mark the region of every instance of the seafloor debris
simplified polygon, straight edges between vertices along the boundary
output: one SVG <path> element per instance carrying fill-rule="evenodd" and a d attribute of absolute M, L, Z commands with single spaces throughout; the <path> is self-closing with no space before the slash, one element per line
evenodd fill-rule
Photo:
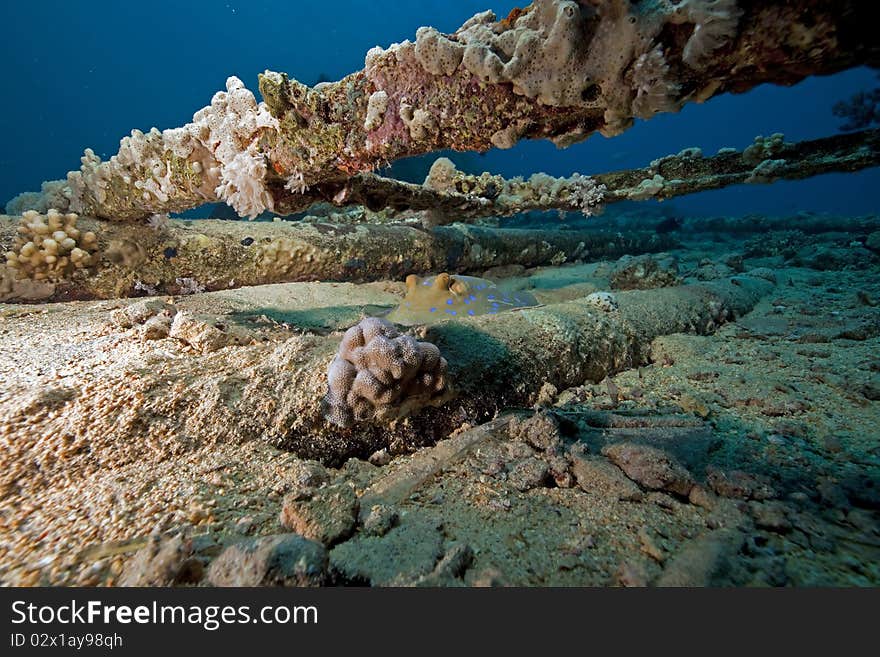
<path fill-rule="evenodd" d="M 601 451 L 632 480 L 649 490 L 663 490 L 686 498 L 694 485 L 693 477 L 676 459 L 663 450 L 643 444 L 619 442 L 607 446 Z"/>
<path fill-rule="evenodd" d="M 316 490 L 307 492 L 296 490 L 284 498 L 280 515 L 280 523 L 304 538 L 320 542 L 325 545 L 331 545 L 349 537 L 354 532 L 359 509 L 358 499 L 351 486 L 343 483 L 326 486 Z"/>
<path fill-rule="evenodd" d="M 212 562 L 206 573 L 207 581 L 215 586 L 230 587 L 278 586 L 317 586 L 326 583 L 328 554 L 321 544 L 296 534 L 290 533 L 248 539 L 226 547 Z"/>
<path fill-rule="evenodd" d="M 537 301 L 531 293 L 524 291 L 505 293 L 499 290 L 496 284 L 489 280 L 470 276 L 440 274 L 422 279 L 412 274 L 406 278 L 407 293 L 400 305 L 385 317 L 395 323 L 407 325 L 432 323 L 453 316 L 474 316 L 497 313 L 517 308 L 538 305 Z"/>
<path fill-rule="evenodd" d="M 118 154 L 105 163 L 87 149 L 80 171 L 69 173 L 66 195 L 71 210 L 114 220 L 138 219 L 224 200 L 242 215 L 255 216 L 262 211 L 301 207 L 304 193 L 315 193 L 329 199 L 343 192 L 347 178 L 398 158 L 447 148 L 478 151 L 510 146 L 524 138 L 547 138 L 564 147 L 598 131 L 610 136 L 628 129 L 636 116 L 647 117 L 730 91 L 740 92 L 766 82 L 791 84 L 811 74 L 825 74 L 878 60 L 878 46 L 864 3 L 848 0 L 831 4 L 817 0 L 775 1 L 743 6 L 735 0 L 691 0 L 642 3 L 614 0 L 597 4 L 558 0 L 536 0 L 511 20 L 497 20 L 491 11 L 475 15 L 449 36 L 427 27 L 417 31 L 416 39 L 368 51 L 364 69 L 335 82 L 309 87 L 280 73 L 267 71 L 259 78 L 263 104 L 235 77 L 184 127 L 146 133 L 136 131 L 122 140 Z"/>
<path fill-rule="evenodd" d="M 443 469 L 460 459 L 477 445 L 492 436 L 494 431 L 506 427 L 513 417 L 509 415 L 503 415 L 493 420 L 457 434 L 439 442 L 427 451 L 418 453 L 401 468 L 397 468 L 371 484 L 361 498 L 361 514 L 364 518 L 377 503 L 388 505 L 402 503 L 409 497 L 412 492 Z"/>

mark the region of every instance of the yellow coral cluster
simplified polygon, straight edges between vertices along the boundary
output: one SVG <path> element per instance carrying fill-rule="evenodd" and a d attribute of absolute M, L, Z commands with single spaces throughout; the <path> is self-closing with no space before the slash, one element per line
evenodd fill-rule
<path fill-rule="evenodd" d="M 57 281 L 69 277 L 74 271 L 92 266 L 95 262 L 95 253 L 98 249 L 98 238 L 92 231 L 82 232 L 76 227 L 78 216 L 73 213 L 65 214 L 51 208 L 44 216 L 35 211 L 28 211 L 23 214 L 13 249 L 5 254 L 6 265 L 16 271 L 16 278 L 40 281 Z"/>

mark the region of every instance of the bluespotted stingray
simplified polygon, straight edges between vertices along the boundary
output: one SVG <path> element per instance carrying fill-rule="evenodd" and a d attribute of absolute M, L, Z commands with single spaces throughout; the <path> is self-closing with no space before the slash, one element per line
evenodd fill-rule
<path fill-rule="evenodd" d="M 409 275 L 406 279 L 407 292 L 401 304 L 387 315 L 386 319 L 402 325 L 428 324 L 452 318 L 463 318 L 497 313 L 518 308 L 539 305 L 538 301 L 528 292 L 521 291 L 504 293 L 491 281 L 476 277 L 441 273 L 435 276 L 421 278 L 415 275 Z"/>

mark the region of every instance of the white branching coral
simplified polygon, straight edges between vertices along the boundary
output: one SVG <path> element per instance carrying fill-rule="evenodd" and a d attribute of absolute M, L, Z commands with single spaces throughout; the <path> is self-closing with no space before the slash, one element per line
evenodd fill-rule
<path fill-rule="evenodd" d="M 221 183 L 216 189 L 217 194 L 222 198 L 242 216 L 254 218 L 267 209 L 272 209 L 272 199 L 262 182 L 267 170 L 264 158 L 260 155 L 245 151 L 235 155 L 232 160 L 223 165 L 223 179 Z"/>
<path fill-rule="evenodd" d="M 578 207 L 584 216 L 590 216 L 602 211 L 606 189 L 605 185 L 596 183 L 593 178 L 575 173 L 570 178 L 556 178 L 543 173 L 536 173 L 529 177 L 527 182 L 511 186 L 521 202 L 533 203 L 540 206 L 551 207 L 556 200 L 568 200 L 569 204 Z"/>
<path fill-rule="evenodd" d="M 585 216 L 589 216 L 601 213 L 604 208 L 605 195 L 608 188 L 603 184 L 597 184 L 593 178 L 576 173 L 567 179 L 567 184 L 563 191 L 568 193 L 569 198 L 573 200 L 580 208 L 581 213 Z"/>
<path fill-rule="evenodd" d="M 168 214 L 152 214 L 147 221 L 147 225 L 155 231 L 160 232 L 168 228 L 170 221 Z"/>
<path fill-rule="evenodd" d="M 205 291 L 205 287 L 194 278 L 190 277 L 175 278 L 175 282 L 179 288 L 179 295 L 188 295 L 200 293 Z"/>
<path fill-rule="evenodd" d="M 632 81 L 636 94 L 632 107 L 633 114 L 637 117 L 647 119 L 660 112 L 671 112 L 676 111 L 680 108 L 681 102 L 679 98 L 680 85 L 669 76 L 669 67 L 664 55 L 662 45 L 657 45 L 654 49 L 638 57 L 633 68 Z"/>
<path fill-rule="evenodd" d="M 265 156 L 260 152 L 259 143 L 263 130 L 278 131 L 278 121 L 272 117 L 264 103 L 257 103 L 253 93 L 247 89 L 239 78 L 232 76 L 226 82 L 227 91 L 215 94 L 210 105 L 194 114 L 192 127 L 202 141 L 213 146 L 211 150 L 214 156 L 221 164 L 220 183 L 214 191 L 241 215 L 253 218 L 265 210 L 273 208 L 272 198 L 264 184 L 267 167 Z"/>
<path fill-rule="evenodd" d="M 70 189 L 71 209 L 80 212 L 88 209 L 90 196 L 98 205 L 106 203 L 110 180 L 116 177 L 139 190 L 144 201 L 154 201 L 158 210 L 182 188 L 208 201 L 219 197 L 233 207 L 240 215 L 254 218 L 265 210 L 272 209 L 272 199 L 263 182 L 267 171 L 266 160 L 259 147 L 263 131 L 279 129 L 277 120 L 272 117 L 264 103 L 257 103 L 254 95 L 234 76 L 226 80 L 226 90 L 215 94 L 210 105 L 196 112 L 192 122 L 182 127 L 163 131 L 153 128 L 146 134 L 137 129 L 121 140 L 118 153 L 105 163 L 90 149 L 86 149 L 80 170 L 69 173 L 67 183 Z"/>
<path fill-rule="evenodd" d="M 288 179 L 284 187 L 291 192 L 301 194 L 305 192 L 307 188 L 304 177 L 303 172 L 295 171 Z"/>

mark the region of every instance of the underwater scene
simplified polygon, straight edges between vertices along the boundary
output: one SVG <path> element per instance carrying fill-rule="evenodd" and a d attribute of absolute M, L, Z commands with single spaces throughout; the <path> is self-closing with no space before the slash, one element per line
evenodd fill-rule
<path fill-rule="evenodd" d="M 872 587 L 880 585 L 880 47 L 870 3 L 853 0 L 497 0 L 334 2 L 59 2 L 3 3 L 0 69 L 7 93 L 0 118 L 0 469 L 0 584 L 7 586 L 744 587 Z"/>

